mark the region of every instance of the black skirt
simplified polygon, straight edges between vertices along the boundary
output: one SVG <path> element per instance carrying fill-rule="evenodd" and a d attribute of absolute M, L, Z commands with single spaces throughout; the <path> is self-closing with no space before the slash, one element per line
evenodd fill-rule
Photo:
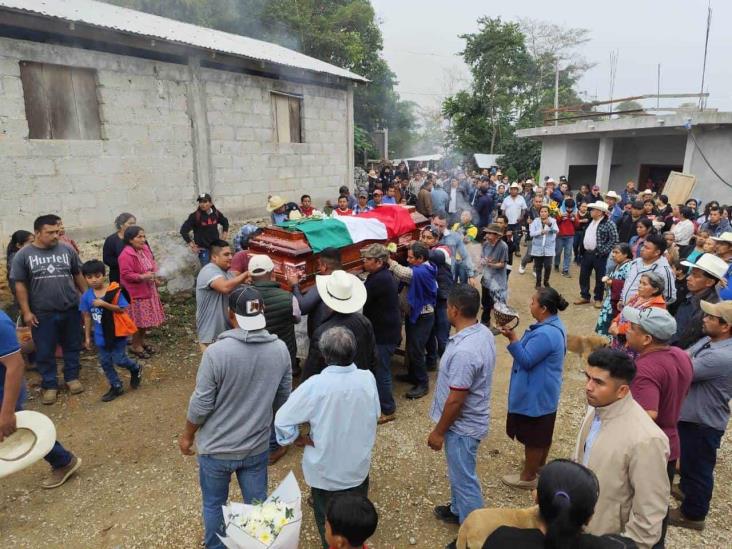
<path fill-rule="evenodd" d="M 551 446 L 555 421 L 556 417 L 556 412 L 536 417 L 532 417 L 520 414 L 508 413 L 506 424 L 506 432 L 509 438 L 517 440 L 526 446 L 532 448 L 547 448 Z"/>

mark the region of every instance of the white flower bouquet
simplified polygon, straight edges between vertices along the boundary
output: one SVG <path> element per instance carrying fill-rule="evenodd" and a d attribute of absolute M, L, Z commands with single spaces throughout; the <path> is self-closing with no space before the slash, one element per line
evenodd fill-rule
<path fill-rule="evenodd" d="M 253 505 L 234 503 L 223 507 L 226 532 L 226 537 L 220 537 L 227 549 L 297 549 L 302 518 L 301 505 L 301 493 L 294 475 L 291 471 L 264 503 Z"/>

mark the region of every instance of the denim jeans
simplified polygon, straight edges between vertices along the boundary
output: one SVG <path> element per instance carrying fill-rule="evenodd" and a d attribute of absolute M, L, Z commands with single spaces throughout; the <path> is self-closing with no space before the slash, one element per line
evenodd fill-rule
<path fill-rule="evenodd" d="M 208 249 L 200 249 L 198 252 L 198 256 L 201 267 L 203 267 L 209 263 L 210 261 L 210 253 Z"/>
<path fill-rule="evenodd" d="M 80 366 L 79 359 L 82 340 L 81 316 L 78 307 L 73 307 L 65 311 L 40 314 L 36 315 L 38 322 L 38 326 L 32 328 L 32 335 L 36 350 L 36 366 L 42 378 L 42 389 L 58 389 L 57 371 L 55 354 L 57 345 L 60 345 L 63 351 L 64 369 L 64 380 L 68 382 L 78 379 Z"/>
<path fill-rule="evenodd" d="M 479 480 L 476 472 L 477 452 L 480 440 L 472 437 L 464 436 L 448 431 L 445 436 L 444 445 L 451 491 L 451 511 L 458 516 L 461 524 L 473 510 L 484 507 L 484 503 Z"/>
<path fill-rule="evenodd" d="M 126 354 L 127 338 L 118 338 L 114 343 L 112 347 L 108 350 L 103 347 L 98 347 L 98 352 L 101 366 L 111 386 L 116 387 L 122 387 L 122 383 L 115 369 L 115 365 L 127 369 L 131 372 L 137 372 L 141 367 Z"/>
<path fill-rule="evenodd" d="M 453 279 L 455 283 L 465 284 L 469 281 L 467 264 L 465 260 L 459 262 L 454 265 L 454 274 Z"/>
<path fill-rule="evenodd" d="M 724 432 L 703 425 L 681 421 L 677 424 L 681 444 L 680 487 L 685 496 L 681 509 L 684 516 L 692 520 L 704 520 L 708 513 L 714 485 L 714 472 L 717 454 Z"/>
<path fill-rule="evenodd" d="M 435 318 L 431 333 L 426 346 L 427 355 L 426 362 L 428 366 L 435 366 L 442 355 L 446 347 L 449 336 L 450 325 L 447 316 L 447 300 L 438 298 L 435 307 Z"/>
<path fill-rule="evenodd" d="M 57 441 L 47 455 L 43 459 L 50 464 L 53 469 L 58 469 L 64 467 L 69 464 L 74 457 L 72 453 L 67 450 Z M 24 380 L 23 382 L 22 380 L 20 393 L 15 407 L 15 411 L 18 412 L 23 410 L 23 405 L 26 399 L 27 393 Z M 4 393 L 4 388 L 0 385 L 0 406 L 2 405 Z"/>
<path fill-rule="evenodd" d="M 417 385 L 428 386 L 428 378 L 425 363 L 425 351 L 435 320 L 435 313 L 428 313 L 420 315 L 415 323 L 412 323 L 408 317 L 405 323 L 406 341 L 406 348 L 409 366 L 409 375 Z"/>
<path fill-rule="evenodd" d="M 572 256 L 572 252 L 574 236 L 558 236 L 556 239 L 554 264 L 557 268 L 560 263 L 560 257 L 563 251 L 564 253 L 562 273 L 568 273 Z"/>
<path fill-rule="evenodd" d="M 326 514 L 329 502 L 335 496 L 346 493 L 356 493 L 368 497 L 369 479 L 368 475 L 363 483 L 355 487 L 343 490 L 333 491 L 329 491 L 313 487 L 311 487 L 311 492 L 313 503 L 313 509 L 317 528 L 320 535 L 323 549 L 328 549 L 328 545 L 325 540 L 325 526 Z"/>
<path fill-rule="evenodd" d="M 593 269 L 595 274 L 594 299 L 601 302 L 603 298 L 605 284 L 601 281 L 605 274 L 605 270 L 607 259 L 607 255 L 600 255 L 593 251 L 585 251 L 581 261 L 580 280 L 579 278 L 581 298 L 590 300 L 590 279 Z"/>
<path fill-rule="evenodd" d="M 377 363 L 376 370 L 374 371 L 381 408 L 381 413 L 385 415 L 393 414 L 396 408 L 392 387 L 391 360 L 396 348 L 396 344 L 376 344 L 376 351 Z"/>
<path fill-rule="evenodd" d="M 224 520 L 222 506 L 227 503 L 229 492 L 229 486 L 232 474 L 236 474 L 245 504 L 265 501 L 267 497 L 267 482 L 268 450 L 259 454 L 253 455 L 241 460 L 218 459 L 211 455 L 198 455 L 199 477 L 202 494 L 204 527 L 205 531 L 205 544 L 208 549 L 224 549 L 225 545 L 218 539 L 217 534 L 224 535 Z"/>

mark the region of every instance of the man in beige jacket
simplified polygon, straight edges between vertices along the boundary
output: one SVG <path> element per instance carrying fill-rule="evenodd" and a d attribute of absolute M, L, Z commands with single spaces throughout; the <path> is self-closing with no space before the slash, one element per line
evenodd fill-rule
<path fill-rule="evenodd" d="M 633 539 L 640 549 L 651 549 L 661 537 L 663 520 L 667 512 L 670 487 L 666 469 L 669 452 L 668 438 L 630 394 L 630 385 L 636 372 L 634 362 L 622 351 L 602 348 L 589 355 L 585 374 L 587 379 L 586 394 L 590 409 L 580 429 L 574 459 L 588 467 L 597 475 L 600 485 L 600 495 L 592 518 L 585 531 L 592 534 L 620 534 Z"/>

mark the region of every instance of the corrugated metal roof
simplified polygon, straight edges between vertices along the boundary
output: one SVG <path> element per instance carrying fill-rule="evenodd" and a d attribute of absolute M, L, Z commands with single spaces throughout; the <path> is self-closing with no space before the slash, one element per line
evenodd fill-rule
<path fill-rule="evenodd" d="M 358 81 L 368 80 L 352 72 L 278 45 L 238 35 L 223 32 L 92 0 L 0 0 L 0 8 L 6 8 L 23 13 L 28 13 L 80 23 L 96 27 L 174 43 L 187 45 L 208 50 L 331 75 Z"/>

